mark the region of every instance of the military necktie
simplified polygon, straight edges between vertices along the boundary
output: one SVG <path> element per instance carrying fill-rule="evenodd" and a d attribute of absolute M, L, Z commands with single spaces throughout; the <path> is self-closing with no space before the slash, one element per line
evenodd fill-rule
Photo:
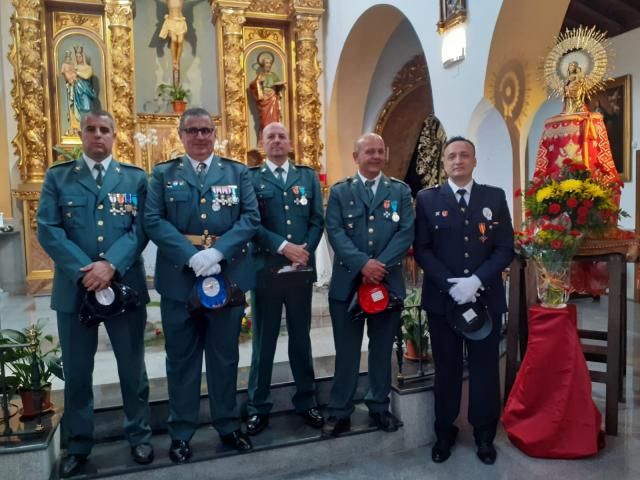
<path fill-rule="evenodd" d="M 96 184 L 100 187 L 101 187 L 103 183 L 104 173 L 103 175 L 104 170 L 104 166 L 100 163 L 96 163 L 93 168 L 98 172 L 96 178 L 95 176 Z"/>
<path fill-rule="evenodd" d="M 366 180 L 365 183 L 365 190 L 367 193 L 370 202 L 373 200 L 374 196 L 373 187 L 375 183 L 375 180 Z"/>
<path fill-rule="evenodd" d="M 281 167 L 277 167 L 275 170 L 276 174 L 276 177 L 280 182 L 283 186 L 285 184 L 284 175 L 284 169 Z"/>
<path fill-rule="evenodd" d="M 197 166 L 197 171 L 198 181 L 200 185 L 200 187 L 204 187 L 204 182 L 206 175 L 206 170 L 207 166 L 205 162 L 200 162 Z"/>
<path fill-rule="evenodd" d="M 467 192 L 466 189 L 458 189 L 457 192 L 460 197 L 459 202 L 458 200 L 458 205 L 461 211 L 464 212 L 468 205 L 465 199 L 465 196 Z"/>

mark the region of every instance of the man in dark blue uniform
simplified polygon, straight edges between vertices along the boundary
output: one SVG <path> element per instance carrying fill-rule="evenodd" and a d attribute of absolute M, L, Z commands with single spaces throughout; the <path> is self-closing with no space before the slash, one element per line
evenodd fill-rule
<path fill-rule="evenodd" d="M 144 360 L 143 338 L 146 321 L 146 304 L 149 300 L 143 263 L 140 256 L 147 242 L 142 226 L 142 216 L 147 188 L 147 176 L 141 168 L 114 160 L 111 154 L 115 131 L 113 118 L 107 111 L 92 111 L 81 119 L 82 158 L 56 164 L 47 171 L 41 194 L 37 216 L 38 239 L 55 264 L 51 308 L 56 310 L 65 377 L 63 425 L 69 436 L 69 444 L 60 466 L 60 475 L 65 478 L 78 472 L 92 450 L 94 439 L 92 376 L 98 337 L 98 326 L 81 326 L 78 315 L 85 292 L 105 290 L 114 278 L 138 291 L 141 306 L 104 322 L 116 358 L 125 414 L 125 434 L 131 446 L 131 453 L 136 463 L 147 464 L 153 460 L 149 422 L 148 383 Z"/>
<path fill-rule="evenodd" d="M 410 188 L 403 182 L 382 174 L 386 152 L 383 139 L 375 134 L 365 134 L 355 144 L 353 155 L 358 173 L 335 184 L 331 189 L 326 215 L 326 224 L 329 241 L 335 253 L 332 277 L 329 292 L 329 305 L 336 351 L 336 361 L 334 379 L 329 406 L 329 417 L 324 429 L 324 434 L 336 436 L 350 429 L 350 416 L 354 409 L 353 398 L 357 385 L 365 318 L 354 319 L 349 311 L 350 302 L 360 284 L 382 284 L 400 298 L 406 297 L 402 268 L 402 261 L 412 243 L 414 234 L 414 216 Z M 391 383 L 391 354 L 394 337 L 399 328 L 400 312 L 381 312 L 367 319 L 367 330 L 369 338 L 369 390 L 364 399 L 373 423 L 385 431 L 394 432 L 398 427 L 388 408 Z"/>
<path fill-rule="evenodd" d="M 472 142 L 462 137 L 453 137 L 445 143 L 443 153 L 444 168 L 449 180 L 441 185 L 419 191 L 416 204 L 416 235 L 414 250 L 416 261 L 424 271 L 422 305 L 428 315 L 435 369 L 435 431 L 437 440 L 432 450 L 432 460 L 438 463 L 446 461 L 454 444 L 458 429 L 453 424 L 459 412 L 461 391 L 463 360 L 463 338 L 455 333 L 447 318 L 453 304 L 462 305 L 475 301 L 478 296 L 486 304 L 493 319 L 493 328 L 489 337 L 476 341 L 467 340 L 469 375 L 469 421 L 473 425 L 478 457 L 486 464 L 495 463 L 496 453 L 493 443 L 500 412 L 498 349 L 500 330 L 500 316 L 507 310 L 502 274 L 513 258 L 513 228 L 504 192 L 501 189 L 473 182 L 473 171 L 476 165 L 475 148 Z"/>
<path fill-rule="evenodd" d="M 269 414 L 273 404 L 270 394 L 270 388 L 275 350 L 280 329 L 283 304 L 286 308 L 289 361 L 296 385 L 296 392 L 292 399 L 296 410 L 311 427 L 320 428 L 325 422 L 316 405 L 314 394 L 314 374 L 310 335 L 312 290 L 315 277 L 314 253 L 322 236 L 324 225 L 321 189 L 317 174 L 312 168 L 292 164 L 288 158 L 291 145 L 288 133 L 281 123 L 271 123 L 264 128 L 262 139 L 267 158 L 264 164 L 250 169 L 261 213 L 261 225 L 255 238 L 255 254 L 257 279 L 255 292 L 252 360 L 248 391 L 249 395 L 247 433 L 254 436 L 267 426 Z M 310 272 L 273 273 L 287 266 L 311 268 Z"/>
<path fill-rule="evenodd" d="M 236 404 L 237 367 L 239 358 L 238 341 L 244 309 L 242 305 L 205 312 L 203 319 L 191 316 L 186 305 L 197 277 L 207 277 L 221 272 L 244 292 L 253 288 L 255 280 L 248 243 L 256 233 L 260 220 L 255 194 L 247 168 L 239 162 L 215 156 L 213 152 L 215 130 L 209 113 L 200 107 L 186 110 L 181 118 L 179 128 L 186 155 L 157 165 L 150 183 L 145 216 L 145 229 L 150 238 L 158 247 L 155 277 L 156 288 L 161 295 L 161 314 L 165 338 L 169 407 L 170 458 L 177 463 L 185 462 L 193 455 L 189 443 L 199 425 L 200 390 L 203 350 L 205 354 L 208 393 L 212 423 L 226 446 L 243 452 L 252 449 L 251 441 L 240 429 L 241 424 Z"/>

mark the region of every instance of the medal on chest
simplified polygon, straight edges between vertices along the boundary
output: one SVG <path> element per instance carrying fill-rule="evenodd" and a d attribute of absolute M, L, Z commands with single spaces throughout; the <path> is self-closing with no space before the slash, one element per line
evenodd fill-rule
<path fill-rule="evenodd" d="M 398 210 L 398 201 L 394 199 L 391 203 L 392 214 L 391 217 L 392 221 L 396 223 L 400 221 L 400 216 L 397 210 Z"/>
<path fill-rule="evenodd" d="M 390 200 L 389 199 L 385 199 L 383 202 L 383 206 L 384 210 L 383 214 L 384 218 L 390 218 L 391 216 L 391 212 L 389 211 L 391 204 Z"/>
<path fill-rule="evenodd" d="M 487 239 L 487 236 L 485 235 L 486 231 L 486 225 L 483 221 L 478 224 L 478 228 L 481 235 L 480 235 L 479 240 L 484 243 Z"/>

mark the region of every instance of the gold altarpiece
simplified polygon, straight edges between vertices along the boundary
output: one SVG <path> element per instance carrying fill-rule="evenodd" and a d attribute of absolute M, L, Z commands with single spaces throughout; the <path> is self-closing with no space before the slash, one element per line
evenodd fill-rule
<path fill-rule="evenodd" d="M 177 134 L 178 116 L 169 114 L 155 115 L 135 114 L 135 64 L 133 51 L 135 0 L 11 0 L 14 9 L 10 29 L 12 40 L 9 57 L 14 69 L 11 94 L 13 111 L 18 132 L 12 143 L 18 162 L 21 184 L 11 192 L 22 204 L 28 292 L 35 293 L 50 290 L 53 273 L 51 261 L 38 244 L 35 219 L 41 186 L 47 169 L 56 159 L 53 146 L 70 148 L 79 144 L 62 121 L 59 57 L 65 53 L 61 47 L 64 37 L 86 38 L 95 51 L 101 69 L 96 76 L 102 80 L 100 98 L 102 107 L 113 113 L 118 128 L 113 152 L 119 160 L 136 164 L 150 171 L 154 164 L 178 151 L 181 147 Z M 320 139 L 321 107 L 318 89 L 320 70 L 316 36 L 323 11 L 323 0 L 209 0 L 219 42 L 218 51 L 221 118 L 213 118 L 220 128 L 218 138 L 227 140 L 226 155 L 246 162 L 250 148 L 248 125 L 249 95 L 244 62 L 245 49 L 252 38 L 264 41 L 276 31 L 281 32 L 280 44 L 287 57 L 287 69 L 290 88 L 286 104 L 285 122 L 291 131 L 297 161 L 318 168 L 323 145 Z M 134 140 L 134 132 L 148 133 L 152 129 L 157 131 L 159 143 L 141 148 Z"/>

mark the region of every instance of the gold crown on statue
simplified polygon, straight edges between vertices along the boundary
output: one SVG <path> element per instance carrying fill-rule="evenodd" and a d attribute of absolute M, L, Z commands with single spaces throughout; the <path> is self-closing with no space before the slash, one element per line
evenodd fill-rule
<path fill-rule="evenodd" d="M 568 29 L 554 38 L 554 45 L 544 60 L 543 68 L 545 81 L 550 91 L 549 96 L 562 98 L 565 94 L 565 88 L 569 80 L 569 74 L 577 69 L 584 80 L 584 91 L 587 98 L 599 91 L 604 89 L 607 83 L 611 79 L 610 74 L 612 70 L 611 60 L 613 56 L 613 52 L 605 33 L 598 31 L 595 26 L 590 28 L 581 26 L 574 29 Z"/>
<path fill-rule="evenodd" d="M 74 46 L 73 49 L 75 54 L 83 54 L 83 46 Z"/>

